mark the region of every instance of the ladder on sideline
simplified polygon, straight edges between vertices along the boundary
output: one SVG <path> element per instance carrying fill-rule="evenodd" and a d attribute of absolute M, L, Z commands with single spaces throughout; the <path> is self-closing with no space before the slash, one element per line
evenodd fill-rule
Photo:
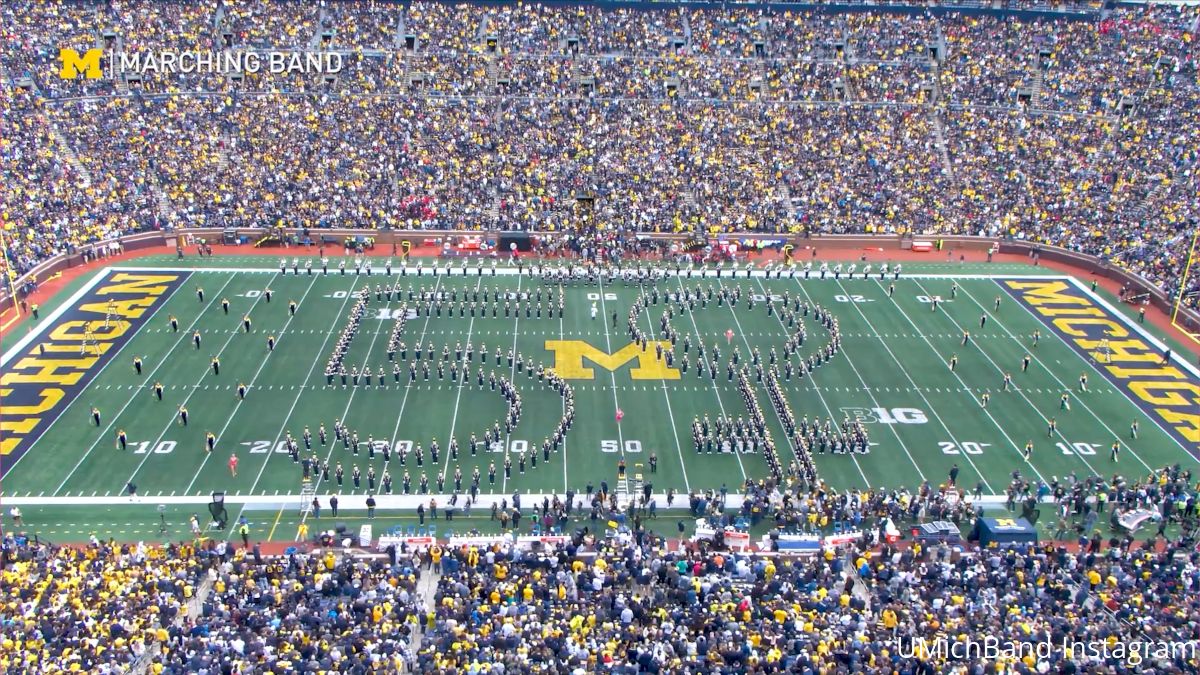
<path fill-rule="evenodd" d="M 313 499 L 316 495 L 316 483 L 311 479 L 306 479 L 302 481 L 302 486 L 300 494 L 301 503 L 300 508 L 300 513 L 302 517 L 307 517 L 312 511 L 312 505 Z"/>
<path fill-rule="evenodd" d="M 631 480 L 628 473 L 625 478 L 618 481 L 616 488 L 617 501 L 619 509 L 625 511 L 631 503 L 637 504 L 642 490 L 643 484 L 642 463 L 635 463 Z"/>

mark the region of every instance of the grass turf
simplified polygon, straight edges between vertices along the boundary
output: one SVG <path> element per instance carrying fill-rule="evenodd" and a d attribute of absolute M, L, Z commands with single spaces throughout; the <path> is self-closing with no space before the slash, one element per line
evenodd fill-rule
<path fill-rule="evenodd" d="M 633 380 L 634 360 L 611 371 L 590 362 L 595 378 L 573 381 L 579 415 L 564 447 L 536 467 L 504 477 L 502 458 L 523 446 L 537 451 L 563 411 L 558 394 L 524 375 L 512 376 L 525 402 L 520 425 L 501 447 L 470 456 L 466 439 L 502 419 L 506 402 L 491 388 L 436 379 L 394 384 L 384 347 L 402 300 L 375 301 L 374 293 L 345 363 L 388 366 L 386 387 L 327 387 L 322 372 L 356 290 L 384 282 L 378 263 L 375 276 L 280 274 L 259 257 L 207 260 L 170 294 L 18 461 L 5 457 L 3 495 L 65 497 L 53 510 L 60 521 L 90 524 L 106 516 L 86 499 L 119 494 L 133 481 L 142 495 L 295 494 L 300 490 L 300 468 L 279 448 L 282 437 L 326 424 L 330 444 L 313 451 L 346 469 L 344 485 L 321 484 L 318 493 L 365 494 L 367 466 L 382 474 L 384 460 L 350 453 L 331 438 L 334 418 L 366 438 L 442 444 L 441 462 L 408 463 L 414 493 L 424 471 L 434 492 L 438 473 L 447 475 L 445 493 L 453 489 L 453 469 L 462 468 L 464 489 L 478 465 L 483 493 L 583 491 L 586 483 L 615 482 L 617 461 L 623 456 L 632 468 L 655 452 L 659 471 L 642 470 L 657 492 L 728 488 L 768 475 L 766 463 L 758 454 L 696 454 L 689 429 L 694 415 L 746 416 L 745 404 L 723 370 L 732 346 L 766 353 L 786 339 L 787 329 L 765 303 L 710 306 L 673 318 L 679 334 L 722 347 L 721 369 L 716 381 L 690 370 L 678 380 Z M 784 294 L 831 308 L 840 321 L 843 351 L 811 375 L 783 383 L 795 416 L 868 419 L 872 450 L 864 455 L 817 455 L 819 475 L 835 488 L 916 486 L 923 480 L 940 483 L 957 463 L 960 485 L 1002 494 L 1013 469 L 1033 477 L 1145 472 L 1168 464 L 1195 462 L 1191 455 L 1091 364 L 983 271 L 995 275 L 1035 273 L 1027 266 L 909 266 L 905 271 L 961 274 L 961 278 L 903 276 L 898 280 L 666 279 L 659 288 L 670 293 L 684 286 L 741 288 L 744 297 Z M 628 344 L 625 317 L 639 289 L 619 283 L 599 287 L 566 286 L 566 317 L 425 317 L 409 318 L 403 339 L 437 345 L 487 344 L 486 370 L 512 377 L 507 361 L 496 367 L 491 351 L 513 349 L 551 367 L 547 340 L 580 340 L 611 354 Z M 536 290 L 541 281 L 518 276 L 430 276 L 393 278 L 402 288 Z M 279 511 L 247 511 L 256 532 L 294 533 Z M 157 513 L 148 507 L 117 507 L 113 520 L 156 530 Z M 758 396 L 785 464 L 793 455 L 761 384 Z M 1059 395 L 1074 390 L 1083 371 L 1091 376 L 1088 393 L 1074 393 L 1070 412 L 1059 410 Z M 654 335 L 664 301 L 639 315 L 641 329 Z M 825 342 L 825 334 L 810 318 L 804 353 Z M 1119 466 L 1109 460 L 1108 446 L 1118 437 L 1124 446 Z M 392 457 L 393 492 L 400 493 L 403 470 Z M 459 461 L 451 461 L 445 446 L 452 435 L 460 443 Z M 178 261 L 162 257 L 136 262 L 171 269 Z M 127 431 L 129 450 L 114 449 L 116 429 Z M 1012 372 L 1016 391 L 1000 391 L 1004 371 Z M 205 453 L 205 432 L 217 434 L 216 452 Z M 138 377 L 131 364 L 134 355 L 143 356 L 146 372 Z M 231 452 L 241 459 L 236 478 L 226 466 Z M 357 490 L 349 474 L 355 464 L 365 473 Z M 154 380 L 166 387 L 162 403 L 150 391 Z M 177 406 L 189 409 L 189 426 L 178 424 Z M 1142 424 L 1136 442 L 1127 433 L 1134 418 Z M 239 381 L 250 386 L 245 402 L 235 396 Z M 93 405 L 103 412 L 99 428 L 88 417 Z M 202 349 L 191 345 L 192 328 L 202 331 Z M 1020 452 L 1030 439 L 1035 448 L 1028 463 Z M 166 316 L 178 316 L 181 331 L 171 332 Z M 1029 372 L 1021 373 L 1021 356 L 1034 356 Z M 253 332 L 242 332 L 241 318 L 253 317 Z M 498 469 L 494 486 L 486 477 L 492 460 Z M 1040 328 L 1043 339 L 1032 349 L 1029 336 Z M 945 365 L 951 353 L 960 357 L 955 372 Z M 267 334 L 279 340 L 275 351 L 267 351 Z M 211 372 L 212 356 L 220 357 L 220 375 Z M 287 312 L 290 298 L 300 303 L 294 317 Z M 962 331 L 971 330 L 972 344 L 961 345 Z M 269 285 L 275 295 L 269 304 L 261 291 Z M 206 288 L 205 302 L 197 301 L 196 286 Z M 1057 418 L 1057 431 L 1046 433 L 1050 417 Z M 985 391 L 992 397 L 984 409 L 978 400 Z M 228 316 L 221 309 L 222 297 L 231 300 Z M 928 300 L 946 298 L 936 312 Z"/>

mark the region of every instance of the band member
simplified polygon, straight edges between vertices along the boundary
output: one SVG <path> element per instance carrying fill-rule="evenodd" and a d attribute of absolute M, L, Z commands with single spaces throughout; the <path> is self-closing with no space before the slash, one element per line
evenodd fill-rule
<path fill-rule="evenodd" d="M 141 356 L 135 356 L 133 360 L 133 366 L 135 370 L 137 375 L 141 375 L 143 370 L 143 362 Z"/>
<path fill-rule="evenodd" d="M 206 450 L 210 453 L 215 449 L 216 437 L 211 431 L 206 432 Z"/>
<path fill-rule="evenodd" d="M 116 441 L 117 448 L 121 450 L 127 450 L 127 436 L 125 431 L 122 429 L 118 431 Z"/>
<path fill-rule="evenodd" d="M 153 391 L 158 400 L 161 401 L 163 400 L 163 392 L 164 388 L 161 382 L 155 382 L 153 386 Z"/>

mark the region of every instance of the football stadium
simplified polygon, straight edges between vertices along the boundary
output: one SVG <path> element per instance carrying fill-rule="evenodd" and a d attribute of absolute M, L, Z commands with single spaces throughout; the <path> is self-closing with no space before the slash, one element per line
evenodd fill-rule
<path fill-rule="evenodd" d="M 524 2 L 15 1 L 0 5 L 4 288 L 0 290 L 1 672 L 190 673 L 1193 673 L 1200 669 L 1200 550 L 1197 541 L 1200 441 L 1200 11 L 1196 4 L 989 2 L 832 4 L 603 1 Z"/>

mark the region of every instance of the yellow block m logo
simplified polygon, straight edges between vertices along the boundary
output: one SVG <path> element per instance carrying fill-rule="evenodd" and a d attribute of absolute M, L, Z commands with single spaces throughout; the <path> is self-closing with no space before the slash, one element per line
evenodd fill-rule
<path fill-rule="evenodd" d="M 89 49 L 81 56 L 75 49 L 65 48 L 60 50 L 59 58 L 62 64 L 59 76 L 63 79 L 75 79 L 81 75 L 89 79 L 100 79 L 102 75 L 101 62 L 102 50 L 98 48 Z"/>
<path fill-rule="evenodd" d="M 610 371 L 614 371 L 632 360 L 637 359 L 637 366 L 629 371 L 633 380 L 680 380 L 680 371 L 667 365 L 656 357 L 656 346 L 662 343 L 664 350 L 670 348 L 670 342 L 649 341 L 644 352 L 636 343 L 631 343 L 613 354 L 609 354 L 583 341 L 571 340 L 551 340 L 545 342 L 545 348 L 555 354 L 554 370 L 561 378 L 589 380 L 594 379 L 594 369 L 585 367 L 584 359 Z"/>

